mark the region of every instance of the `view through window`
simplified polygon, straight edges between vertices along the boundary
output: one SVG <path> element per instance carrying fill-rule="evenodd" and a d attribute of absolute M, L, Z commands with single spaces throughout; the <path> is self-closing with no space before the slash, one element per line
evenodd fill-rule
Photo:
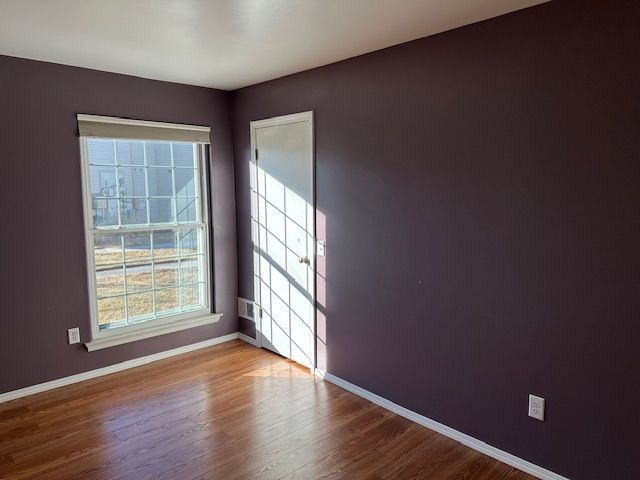
<path fill-rule="evenodd" d="M 85 145 L 86 188 L 90 211 L 89 230 L 93 247 L 93 256 L 95 313 L 100 331 L 196 312 L 208 308 L 208 276 L 207 221 L 203 206 L 201 157 L 198 144 L 185 142 L 152 141 L 88 138 Z"/>

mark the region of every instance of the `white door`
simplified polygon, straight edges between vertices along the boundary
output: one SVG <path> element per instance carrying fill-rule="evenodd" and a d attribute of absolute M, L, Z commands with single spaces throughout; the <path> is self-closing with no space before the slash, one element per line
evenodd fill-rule
<path fill-rule="evenodd" d="M 315 227 L 313 161 L 313 112 L 296 114 L 251 122 L 252 162 L 252 230 L 254 246 L 254 285 L 257 310 L 257 340 L 259 345 L 311 368 L 315 365 L 315 289 L 314 285 L 315 271 Z"/>

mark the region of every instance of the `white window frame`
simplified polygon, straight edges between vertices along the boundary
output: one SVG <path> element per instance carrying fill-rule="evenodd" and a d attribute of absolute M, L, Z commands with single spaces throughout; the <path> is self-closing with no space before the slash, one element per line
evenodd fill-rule
<path fill-rule="evenodd" d="M 122 233 L 139 231 L 166 230 L 182 227 L 188 228 L 191 224 L 169 223 L 158 226 L 136 227 L 94 228 L 93 221 L 91 187 L 89 173 L 88 137 L 80 137 L 81 169 L 82 175 L 83 208 L 86 254 L 88 287 L 90 311 L 91 341 L 84 343 L 88 351 L 96 350 L 217 322 L 223 315 L 212 311 L 212 266 L 211 231 L 209 209 L 209 198 L 207 158 L 207 145 L 197 143 L 195 147 L 198 165 L 199 176 L 197 188 L 199 199 L 202 222 L 192 225 L 202 229 L 204 233 L 203 249 L 204 259 L 204 308 L 147 321 L 136 324 L 101 330 L 99 326 L 95 260 L 94 251 L 94 233 Z M 121 124 L 127 122 L 120 119 L 114 119 L 114 123 Z M 146 123 L 139 121 L 131 121 L 138 125 Z M 152 126 L 158 126 L 156 122 L 148 122 Z M 165 124 L 174 128 L 180 125 Z M 153 139 L 139 139 L 145 141 L 153 141 Z"/>

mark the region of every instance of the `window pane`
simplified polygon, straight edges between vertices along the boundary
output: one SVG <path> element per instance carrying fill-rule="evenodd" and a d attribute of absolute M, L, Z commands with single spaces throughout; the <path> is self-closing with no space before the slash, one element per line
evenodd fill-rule
<path fill-rule="evenodd" d="M 95 227 L 108 226 L 114 226 L 118 225 L 118 200 L 115 198 L 92 198 L 92 209 L 93 223 Z"/>
<path fill-rule="evenodd" d="M 127 304 L 129 321 L 134 322 L 147 319 L 153 315 L 153 292 L 144 292 L 140 293 L 127 295 Z"/>
<path fill-rule="evenodd" d="M 194 285 L 192 286 L 186 286 L 181 288 L 181 299 L 183 310 L 188 309 L 200 308 L 204 307 L 204 303 L 201 294 L 201 285 Z"/>
<path fill-rule="evenodd" d="M 90 189 L 92 197 L 117 197 L 117 192 L 116 167 L 112 166 L 98 166 L 92 165 L 89 167 L 90 185 Z"/>
<path fill-rule="evenodd" d="M 198 158 L 194 144 L 181 142 L 99 139 L 87 139 L 89 189 L 94 227 L 119 227 L 125 232 L 113 233 L 105 229 L 94 233 L 95 281 L 100 329 L 113 329 L 204 307 L 206 280 L 204 270 L 204 230 L 200 227 L 184 229 L 168 225 L 162 230 L 126 231 L 130 226 L 138 230 L 166 223 L 187 223 L 201 221 L 199 190 L 200 175 Z"/>
<path fill-rule="evenodd" d="M 180 230 L 178 233 L 180 244 L 180 251 L 182 256 L 193 255 L 193 254 L 202 253 L 199 248 L 199 237 L 197 229 L 190 229 L 186 230 Z"/>
<path fill-rule="evenodd" d="M 123 165 L 144 165 L 144 150 L 143 141 L 116 140 L 116 152 L 118 164 Z"/>
<path fill-rule="evenodd" d="M 122 236 L 119 234 L 96 234 L 94 238 L 94 252 L 95 264 L 97 268 L 105 265 L 123 262 L 122 241 Z"/>
<path fill-rule="evenodd" d="M 162 230 L 153 232 L 154 259 L 159 259 L 169 257 L 175 257 L 178 255 L 178 251 L 176 241 L 176 232 L 172 230 Z"/>
<path fill-rule="evenodd" d="M 168 286 L 173 286 L 178 284 L 178 260 L 162 260 L 154 264 L 155 284 L 157 288 Z"/>
<path fill-rule="evenodd" d="M 149 199 L 150 205 L 150 219 L 151 223 L 169 223 L 174 221 L 173 208 L 173 200 L 169 198 L 162 198 L 160 199 L 154 198 Z"/>
<path fill-rule="evenodd" d="M 122 266 L 112 266 L 96 272 L 96 282 L 97 296 L 100 297 L 120 295 L 124 294 L 124 272 Z"/>
<path fill-rule="evenodd" d="M 138 225 L 147 224 L 147 203 L 145 198 L 123 198 L 120 200 L 121 210 L 121 221 L 122 225 Z"/>
<path fill-rule="evenodd" d="M 197 207 L 196 198 L 186 198 L 178 197 L 176 201 L 177 203 L 177 221 L 182 223 L 187 222 L 196 222 L 197 213 L 196 209 Z"/>
<path fill-rule="evenodd" d="M 180 167 L 180 166 L 189 167 L 195 167 L 195 161 L 194 148 L 193 144 L 187 143 L 174 142 L 173 145 L 174 165 Z"/>
<path fill-rule="evenodd" d="M 166 315 L 179 312 L 178 289 L 176 288 L 170 288 L 168 289 L 162 289 L 156 291 L 156 310 L 158 314 Z"/>
<path fill-rule="evenodd" d="M 140 262 L 150 262 L 151 258 L 151 241 L 149 232 L 137 232 L 133 233 L 127 233 L 124 237 L 125 259 L 127 263 Z"/>
<path fill-rule="evenodd" d="M 146 141 L 146 150 L 148 165 L 157 166 L 171 166 L 171 155 L 170 142 L 159 142 Z"/>
<path fill-rule="evenodd" d="M 173 190 L 173 182 L 172 169 L 164 167 L 160 168 L 148 167 L 149 196 L 161 196 L 170 197 L 174 195 Z"/>
<path fill-rule="evenodd" d="M 192 197 L 196 195 L 195 186 L 196 171 L 192 169 L 179 168 L 175 169 L 176 189 L 176 196 L 187 196 Z"/>
<path fill-rule="evenodd" d="M 201 275 L 201 267 L 200 257 L 196 256 L 191 258 L 182 259 L 180 263 L 180 283 L 184 285 L 185 284 L 191 284 L 196 283 L 202 280 Z"/>
<path fill-rule="evenodd" d="M 142 265 L 126 266 L 127 293 L 140 291 L 143 290 L 150 290 L 153 288 L 152 269 L 152 264 L 144 264 Z"/>
<path fill-rule="evenodd" d="M 94 164 L 107 164 L 111 165 L 115 164 L 114 141 L 109 139 L 88 139 L 87 144 L 88 147 L 89 163 Z"/>
<path fill-rule="evenodd" d="M 145 174 L 145 166 L 119 166 L 118 168 L 119 190 L 120 196 L 131 197 L 146 197 Z"/>
<path fill-rule="evenodd" d="M 112 226 L 118 224 L 118 203 L 116 199 L 117 191 L 116 168 L 109 166 L 95 166 L 91 165 L 89 169 L 92 212 L 93 218 L 93 222 L 95 226 Z"/>
<path fill-rule="evenodd" d="M 98 300 L 98 319 L 101 329 L 107 324 L 124 320 L 125 316 L 125 305 L 123 296 L 119 297 L 113 297 Z"/>

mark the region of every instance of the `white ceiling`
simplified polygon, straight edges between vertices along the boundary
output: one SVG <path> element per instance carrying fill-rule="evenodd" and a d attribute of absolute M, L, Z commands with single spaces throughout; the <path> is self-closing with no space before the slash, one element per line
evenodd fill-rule
<path fill-rule="evenodd" d="M 22 57 L 182 83 L 225 89 L 235 89 L 337 61 L 542 3 L 547 0 L 0 0 L 0 54 Z"/>

